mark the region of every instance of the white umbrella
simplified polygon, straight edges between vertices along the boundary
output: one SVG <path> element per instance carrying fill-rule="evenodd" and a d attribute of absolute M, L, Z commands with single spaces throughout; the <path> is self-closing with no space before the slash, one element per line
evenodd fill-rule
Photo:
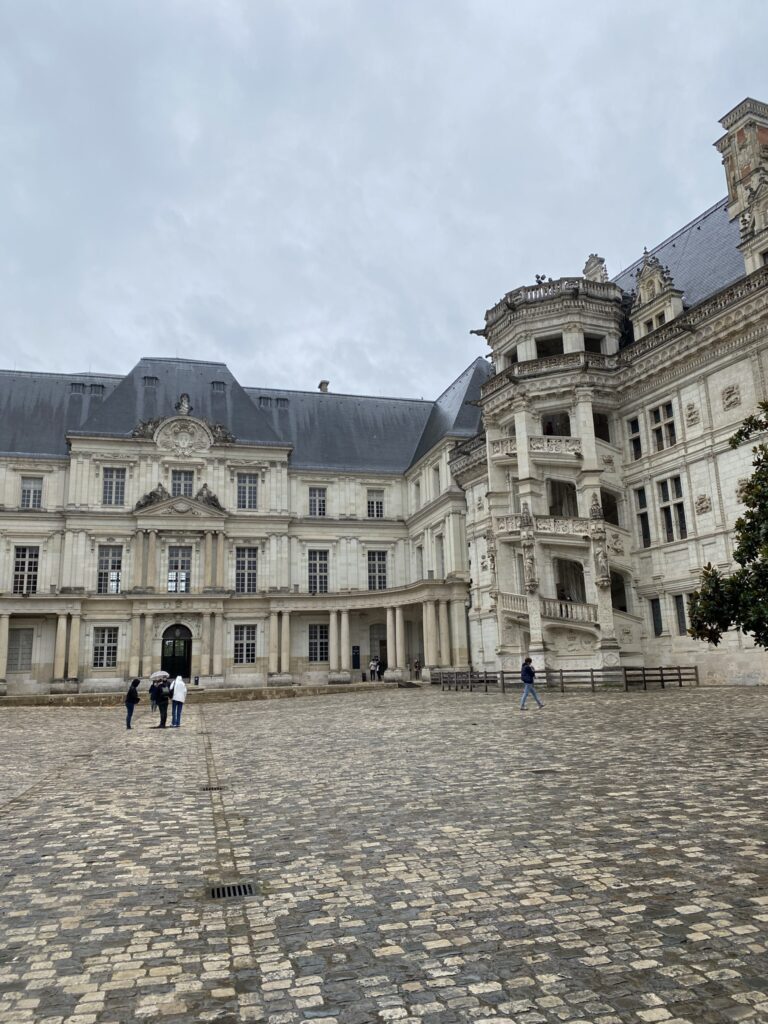
<path fill-rule="evenodd" d="M 150 675 L 150 679 L 169 679 L 169 673 L 163 670 L 158 671 L 154 672 Z"/>

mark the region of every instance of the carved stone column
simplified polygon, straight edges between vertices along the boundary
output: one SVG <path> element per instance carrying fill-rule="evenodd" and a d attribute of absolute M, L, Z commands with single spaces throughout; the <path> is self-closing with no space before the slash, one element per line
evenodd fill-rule
<path fill-rule="evenodd" d="M 273 675 L 278 672 L 279 664 L 278 658 L 279 646 L 278 630 L 279 620 L 277 612 L 271 612 L 269 619 L 268 654 L 268 674 Z"/>
<path fill-rule="evenodd" d="M 54 680 L 59 681 L 64 680 L 65 670 L 66 646 L 67 634 L 67 613 L 59 613 L 57 619 L 54 660 Z"/>
<path fill-rule="evenodd" d="M 439 661 L 441 666 L 449 666 L 451 663 L 451 657 L 450 638 L 447 601 L 441 600 L 438 605 L 439 637 Z"/>
<path fill-rule="evenodd" d="M 213 661 L 212 674 L 215 676 L 221 676 L 223 672 L 223 641 L 224 623 L 222 613 L 216 612 L 213 616 Z"/>
<path fill-rule="evenodd" d="M 139 614 L 133 613 L 131 620 L 130 648 L 128 672 L 131 678 L 139 676 L 140 649 L 140 618 Z M 71 664 L 72 660 L 70 656 L 70 675 L 72 675 Z"/>
<path fill-rule="evenodd" d="M 293 681 L 290 672 L 291 629 L 290 616 L 290 612 L 283 610 L 281 617 L 281 638 L 280 661 L 280 669 L 278 677 L 276 677 L 275 682 L 281 684 L 287 684 Z"/>
<path fill-rule="evenodd" d="M 217 538 L 216 578 L 216 588 L 223 589 L 225 585 L 225 540 L 223 531 L 219 531 Z"/>
<path fill-rule="evenodd" d="M 396 664 L 397 668 L 404 672 L 405 668 L 406 654 L 406 640 L 404 616 L 404 606 L 398 605 L 395 612 L 396 618 Z"/>
<path fill-rule="evenodd" d="M 329 669 L 331 673 L 336 673 L 339 669 L 339 656 L 338 613 L 333 609 L 329 614 Z"/>
<path fill-rule="evenodd" d="M 152 666 L 153 642 L 153 616 L 150 614 L 145 614 L 144 629 L 143 648 L 141 672 L 141 676 L 149 677 L 154 669 Z"/>
<path fill-rule="evenodd" d="M 158 530 L 153 530 L 149 532 L 146 573 L 147 587 L 153 590 L 158 589 L 157 545 Z"/>
<path fill-rule="evenodd" d="M 437 633 L 436 608 L 435 601 L 425 601 L 423 608 L 423 622 L 424 630 L 425 658 L 427 663 L 426 668 L 436 668 L 438 660 L 437 643 L 436 631 Z"/>
<path fill-rule="evenodd" d="M 69 645 L 67 661 L 67 677 L 70 679 L 77 679 L 79 675 L 80 640 L 81 622 L 81 618 L 80 614 L 72 613 L 69 632 Z"/>
<path fill-rule="evenodd" d="M 204 588 L 210 588 L 212 585 L 213 559 L 213 538 L 212 531 L 208 530 L 205 532 L 204 553 Z"/>
<path fill-rule="evenodd" d="M 342 672 L 349 672 L 351 664 L 350 635 L 349 626 L 349 612 L 346 608 L 341 611 L 341 631 L 340 638 L 341 668 Z"/>
<path fill-rule="evenodd" d="M 9 634 L 9 614 L 2 614 L 0 617 L 0 696 L 6 695 L 7 690 L 6 683 Z"/>
<path fill-rule="evenodd" d="M 398 661 L 398 655 L 396 621 L 396 612 L 394 607 L 387 607 L 387 666 L 385 670 L 384 677 L 385 681 L 399 681 L 404 677 Z"/>
<path fill-rule="evenodd" d="M 201 659 L 200 657 L 200 675 L 207 676 L 211 674 L 212 625 L 212 616 L 210 612 L 204 612 L 202 616 Z"/>

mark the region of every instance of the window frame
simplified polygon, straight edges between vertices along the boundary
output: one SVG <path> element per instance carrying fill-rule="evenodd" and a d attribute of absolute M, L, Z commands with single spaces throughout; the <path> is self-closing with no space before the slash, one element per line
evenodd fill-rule
<path fill-rule="evenodd" d="M 40 545 L 14 545 L 14 562 L 12 590 L 13 594 L 32 594 L 37 593 L 37 589 L 40 564 Z"/>
<path fill-rule="evenodd" d="M 310 623 L 308 626 L 308 663 L 313 664 L 322 664 L 329 663 L 329 625 L 326 623 Z"/>
<path fill-rule="evenodd" d="M 626 419 L 627 434 L 630 446 L 630 450 L 633 457 L 633 461 L 639 460 L 643 456 L 642 445 L 642 440 L 640 422 L 640 415 Z"/>
<path fill-rule="evenodd" d="M 169 545 L 168 550 L 167 593 L 191 593 L 192 545 Z M 188 551 L 188 556 L 180 553 Z"/>
<path fill-rule="evenodd" d="M 9 627 L 8 638 L 8 648 L 6 668 L 6 673 L 28 673 L 32 671 L 34 648 L 34 627 Z"/>
<path fill-rule="evenodd" d="M 125 505 L 126 477 L 126 468 L 106 466 L 102 470 L 102 505 L 120 507 Z"/>
<path fill-rule="evenodd" d="M 251 545 L 244 545 L 235 547 L 235 593 L 253 594 L 258 592 L 258 547 Z"/>
<path fill-rule="evenodd" d="M 20 507 L 23 509 L 42 509 L 43 477 L 21 476 L 21 482 Z M 30 486 L 33 484 L 37 486 Z"/>
<path fill-rule="evenodd" d="M 92 657 L 92 668 L 116 668 L 119 643 L 119 626 L 95 626 L 93 632 Z"/>
<path fill-rule="evenodd" d="M 323 486 L 310 486 L 308 489 L 308 515 L 313 518 L 325 518 L 327 514 L 327 487 Z"/>
<path fill-rule="evenodd" d="M 241 665 L 246 664 L 251 665 L 256 663 L 257 657 L 257 646 L 258 630 L 256 624 L 246 623 L 248 624 L 235 624 L 234 629 L 233 652 L 233 664 Z"/>
<path fill-rule="evenodd" d="M 688 539 L 688 527 L 684 500 L 682 478 L 679 474 L 656 481 L 658 505 L 662 524 L 665 543 L 672 543 Z"/>
<path fill-rule="evenodd" d="M 329 593 L 329 549 L 308 549 L 307 556 L 307 577 L 308 591 L 310 594 Z"/>
<path fill-rule="evenodd" d="M 654 597 L 649 599 L 649 604 L 651 619 L 651 625 L 654 637 L 657 638 L 663 635 L 664 631 L 663 614 L 660 597 Z"/>
<path fill-rule="evenodd" d="M 368 591 L 387 590 L 387 560 L 388 552 L 385 550 L 377 549 L 367 551 L 368 581 Z"/>
<path fill-rule="evenodd" d="M 651 547 L 653 542 L 650 524 L 650 517 L 646 490 L 645 486 L 633 488 L 635 507 L 635 513 L 641 547 L 646 548 Z"/>
<path fill-rule="evenodd" d="M 236 505 L 238 510 L 256 510 L 258 507 L 258 493 L 259 473 L 238 472 L 236 478 Z"/>
<path fill-rule="evenodd" d="M 385 492 L 383 488 L 367 488 L 367 518 L 372 519 L 382 519 L 385 517 L 384 512 Z"/>
<path fill-rule="evenodd" d="M 121 594 L 122 561 L 122 545 L 100 545 L 97 550 L 97 594 Z"/>
<path fill-rule="evenodd" d="M 194 470 L 178 469 L 171 469 L 171 497 L 183 497 L 192 498 L 194 493 L 194 479 L 195 475 Z"/>
<path fill-rule="evenodd" d="M 671 400 L 663 402 L 648 411 L 651 435 L 656 452 L 661 452 L 678 444 L 673 402 Z"/>

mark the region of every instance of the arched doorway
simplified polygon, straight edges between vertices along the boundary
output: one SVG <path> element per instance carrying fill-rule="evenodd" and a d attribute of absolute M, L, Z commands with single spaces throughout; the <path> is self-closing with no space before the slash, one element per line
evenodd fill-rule
<path fill-rule="evenodd" d="M 167 672 L 173 678 L 179 675 L 189 680 L 191 673 L 192 638 L 191 629 L 181 624 L 175 624 L 164 630 L 162 642 L 161 669 Z"/>

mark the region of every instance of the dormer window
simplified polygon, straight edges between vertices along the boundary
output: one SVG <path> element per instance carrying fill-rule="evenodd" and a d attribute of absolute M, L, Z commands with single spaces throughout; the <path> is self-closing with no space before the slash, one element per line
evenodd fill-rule
<path fill-rule="evenodd" d="M 70 386 L 70 394 L 83 394 L 85 391 L 85 384 L 77 382 L 72 382 Z"/>
<path fill-rule="evenodd" d="M 224 393 L 226 390 L 226 383 L 223 381 L 217 381 L 212 381 L 211 387 L 213 392 L 220 393 Z"/>
<path fill-rule="evenodd" d="M 646 253 L 637 275 L 637 294 L 631 313 L 635 337 L 644 337 L 679 315 L 683 312 L 682 291 L 675 288 L 672 276 L 668 268 L 662 265 L 658 257 Z"/>
<path fill-rule="evenodd" d="M 143 376 L 143 383 L 144 387 L 157 387 L 158 383 L 158 378 L 155 376 Z"/>
<path fill-rule="evenodd" d="M 104 386 L 100 384 L 91 384 L 89 388 L 90 394 L 95 397 L 102 397 L 104 393 Z"/>

